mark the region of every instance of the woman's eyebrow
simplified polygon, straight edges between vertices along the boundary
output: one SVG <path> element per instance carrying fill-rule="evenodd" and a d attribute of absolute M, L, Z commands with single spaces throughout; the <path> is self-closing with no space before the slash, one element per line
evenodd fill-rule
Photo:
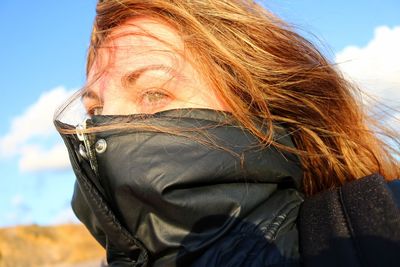
<path fill-rule="evenodd" d="M 175 70 L 177 69 L 172 68 L 171 66 L 159 64 L 155 64 L 153 65 L 148 65 L 134 70 L 123 76 L 122 75 L 121 81 L 122 85 L 126 87 L 134 85 L 139 78 L 145 73 L 149 71 L 157 70 L 161 70 L 168 74 L 169 75 L 174 78 L 179 78 L 184 76 Z"/>
<path fill-rule="evenodd" d="M 152 64 L 154 65 L 149 65 L 142 67 L 136 69 L 123 76 L 122 75 L 121 82 L 124 87 L 128 87 L 134 85 L 136 82 L 140 77 L 142 75 L 148 71 L 158 70 L 162 70 L 173 78 L 186 79 L 184 75 L 183 75 L 174 68 L 170 66 L 161 64 Z M 93 90 L 89 87 L 87 87 L 82 94 L 81 99 L 84 100 L 99 100 L 100 96 Z"/>

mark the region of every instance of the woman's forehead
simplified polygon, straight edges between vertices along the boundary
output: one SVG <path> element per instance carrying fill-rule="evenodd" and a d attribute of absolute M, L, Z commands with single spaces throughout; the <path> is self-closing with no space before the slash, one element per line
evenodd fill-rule
<path fill-rule="evenodd" d="M 123 24 L 113 29 L 105 41 L 100 46 L 97 50 L 97 55 L 90 72 L 105 68 L 137 67 L 136 65 L 152 63 L 157 63 L 157 61 L 176 61 L 180 54 L 182 54 L 184 45 L 181 37 L 175 29 L 160 20 L 156 20 L 151 18 L 142 17 L 128 20 Z"/>
<path fill-rule="evenodd" d="M 162 49 L 170 49 L 179 50 L 183 49 L 183 42 L 181 37 L 178 32 L 166 23 L 160 20 L 156 20 L 151 18 L 142 17 L 128 20 L 126 22 L 112 30 L 105 42 L 101 47 L 110 47 L 127 49 L 131 48 L 137 50 L 150 48 L 152 47 Z"/>

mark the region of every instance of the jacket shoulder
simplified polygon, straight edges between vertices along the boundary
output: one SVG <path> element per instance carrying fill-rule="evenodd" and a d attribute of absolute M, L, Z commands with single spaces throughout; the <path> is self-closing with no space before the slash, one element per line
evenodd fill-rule
<path fill-rule="evenodd" d="M 400 262 L 400 217 L 398 202 L 400 185 L 397 181 L 393 184 L 387 184 L 381 176 L 374 174 L 344 185 L 342 187 L 326 191 L 305 200 L 300 210 L 299 225 L 300 242 L 302 258 L 305 266 L 399 266 Z"/>

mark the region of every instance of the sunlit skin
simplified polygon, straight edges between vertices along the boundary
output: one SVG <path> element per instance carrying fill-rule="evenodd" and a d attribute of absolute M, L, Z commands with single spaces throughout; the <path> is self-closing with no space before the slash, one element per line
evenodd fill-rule
<path fill-rule="evenodd" d="M 184 50 L 183 42 L 177 32 L 166 24 L 149 18 L 137 18 L 129 20 L 111 33 L 110 38 L 102 47 L 88 75 L 87 87 L 83 96 L 83 101 L 89 114 L 106 115 L 121 115 L 145 113 L 149 114 L 169 109 L 184 108 L 206 108 L 218 110 L 229 110 L 217 96 L 213 89 L 206 82 L 190 61 L 190 53 Z"/>

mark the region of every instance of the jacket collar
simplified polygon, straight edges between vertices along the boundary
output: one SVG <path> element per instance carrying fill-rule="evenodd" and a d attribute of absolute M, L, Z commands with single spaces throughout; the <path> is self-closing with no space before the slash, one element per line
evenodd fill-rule
<path fill-rule="evenodd" d="M 293 205 L 289 204 L 300 201 L 297 193 L 302 173 L 297 157 L 272 147 L 260 147 L 256 138 L 240 127 L 229 113 L 203 109 L 191 110 L 171 110 L 152 115 L 116 116 L 98 116 L 89 121 L 90 126 L 106 125 L 116 122 L 120 122 L 150 126 L 147 130 L 142 128 L 96 133 L 87 137 L 90 143 L 88 147 L 93 150 L 94 162 L 83 159 L 78 150 L 81 145 L 79 139 L 73 136 L 64 136 L 84 199 L 107 237 L 107 242 L 142 262 L 146 262 L 148 255 L 161 266 L 176 260 L 186 264 L 211 247 L 235 233 L 242 237 L 243 231 L 259 232 L 263 239 L 273 238 L 277 230 L 268 226 L 261 231 L 262 226 L 270 225 L 277 217 L 276 210 L 287 216 Z M 293 147 L 290 137 L 283 128 L 277 128 L 276 141 Z M 107 148 L 99 153 L 95 148 L 101 139 Z M 161 128 L 174 130 L 174 134 L 156 131 Z M 120 241 L 121 234 L 126 236 L 126 243 Z M 77 214 L 80 218 L 88 215 Z"/>

